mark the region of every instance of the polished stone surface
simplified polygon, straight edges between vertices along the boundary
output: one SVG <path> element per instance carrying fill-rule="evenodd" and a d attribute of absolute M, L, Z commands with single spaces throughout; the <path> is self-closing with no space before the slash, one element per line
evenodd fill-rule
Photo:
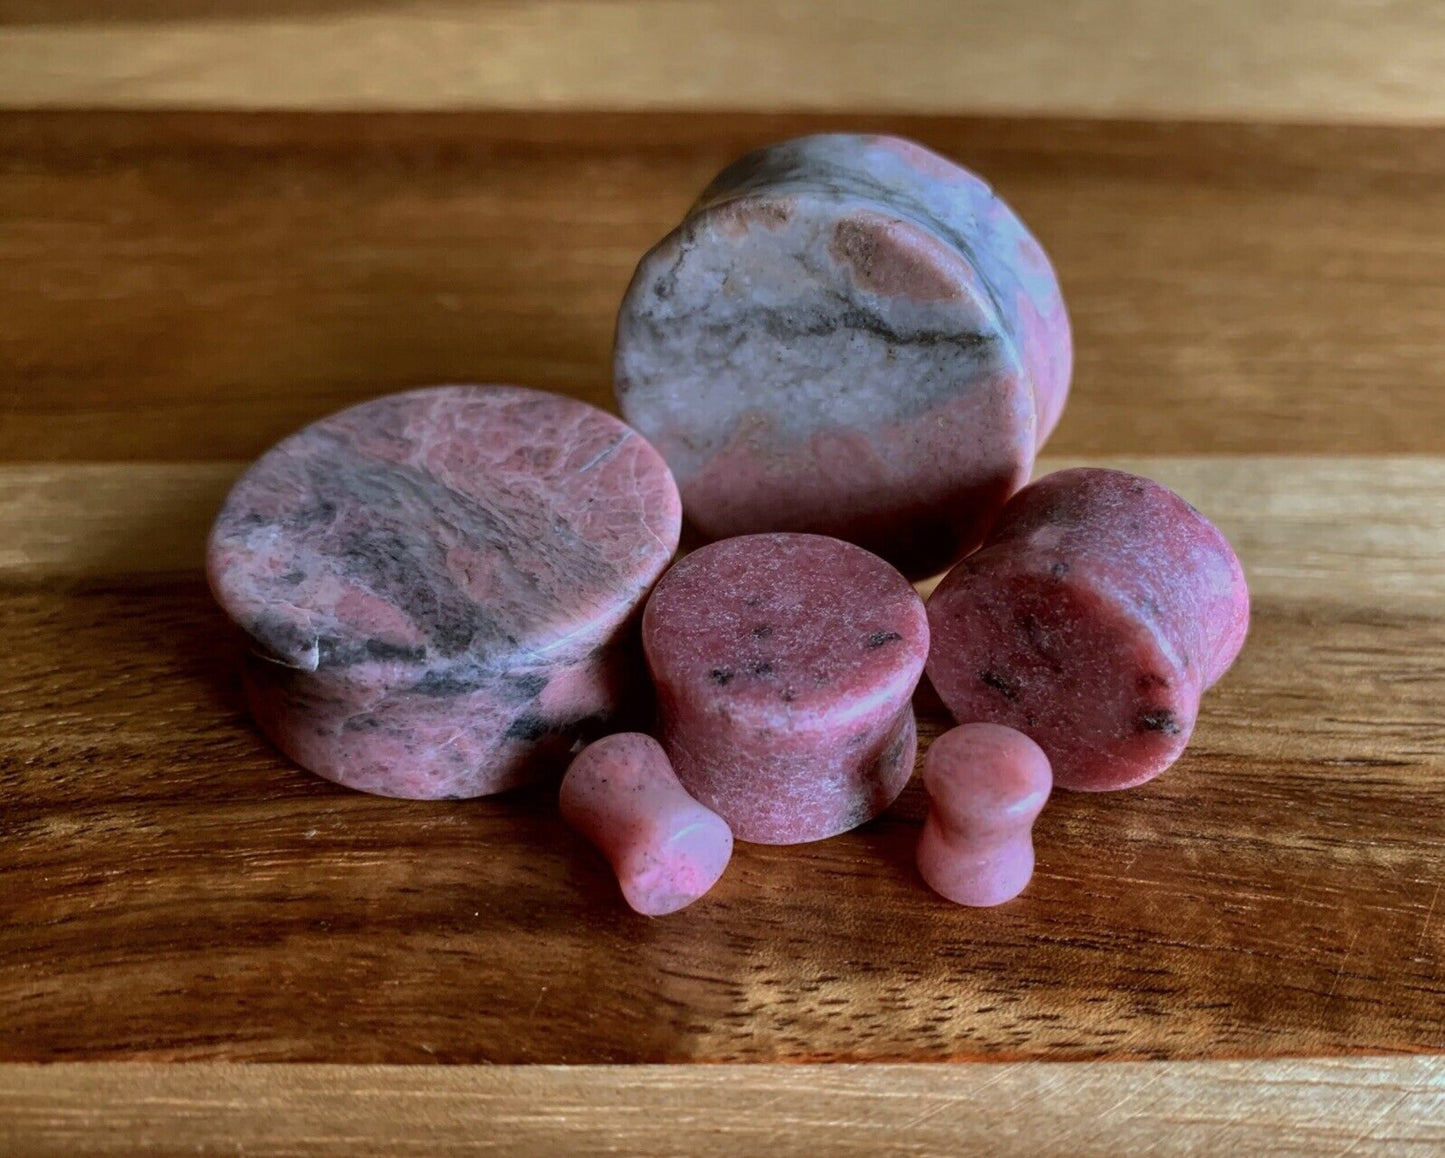
<path fill-rule="evenodd" d="M 628 905 L 643 915 L 659 916 L 678 911 L 702 897 L 720 878 L 730 859 L 734 840 L 725 820 L 686 793 L 660 744 L 641 733 L 619 733 L 594 741 L 574 758 L 562 782 L 558 801 L 563 818 L 597 847 L 611 864 Z"/>
<path fill-rule="evenodd" d="M 820 839 L 856 827 L 887 807 L 912 775 L 917 735 L 910 701 L 929 648 L 924 606 L 912 587 L 890 564 L 853 545 L 817 535 L 761 534 L 715 542 L 683 558 L 663 578 L 645 607 L 642 639 L 657 691 L 661 739 L 685 788 L 726 819 L 738 839 L 782 845 Z"/>
<path fill-rule="evenodd" d="M 982 549 L 955 567 L 936 588 L 927 606 L 934 639 L 927 674 L 942 700 L 960 723 L 988 721 L 1013 727 L 1036 739 L 1051 761 L 1056 784 L 1068 789 L 1103 790 L 1135 786 L 1159 774 L 1181 755 L 1194 729 L 1201 695 L 1225 673 L 1243 645 L 1249 618 L 1249 597 L 1242 568 L 1230 544 L 1212 523 L 1176 494 L 1156 483 L 1121 471 L 1081 468 L 1057 472 L 1025 488 L 1008 504 Z"/>
<path fill-rule="evenodd" d="M 278 443 L 244 474 L 228 497 L 210 535 L 207 570 L 216 599 L 252 641 L 245 679 L 253 714 L 274 743 L 306 768 L 353 788 L 401 798 L 469 797 L 500 791 L 560 769 L 577 738 L 604 727 L 644 685 L 633 634 L 637 610 L 675 551 L 680 527 L 680 500 L 668 469 L 649 443 L 614 417 L 574 400 L 514 386 L 446 386 L 381 397 L 323 419 Z"/>
<path fill-rule="evenodd" d="M 1072 362 L 1070 328 L 1056 278 L 1042 249 L 1008 206 L 978 176 L 914 143 L 891 137 L 832 134 L 791 140 L 748 155 L 719 174 L 680 226 L 643 258 L 618 315 L 615 387 L 623 415 L 658 446 L 678 477 L 689 520 L 708 538 L 784 529 L 832 535 L 862 544 L 915 576 L 936 571 L 976 545 L 1006 498 L 1027 481 L 1036 452 L 1058 421 L 1067 395 Z"/>
<path fill-rule="evenodd" d="M 930 798 L 930 809 L 916 849 L 920 873 L 935 892 L 960 904 L 984 908 L 1003 903 L 1022 892 L 1033 874 L 1035 858 L 1031 827 L 1047 801 L 1053 782 L 1048 759 L 1040 747 L 1020 732 L 993 724 L 979 723 L 955 727 L 933 741 L 924 756 L 923 781 Z"/>

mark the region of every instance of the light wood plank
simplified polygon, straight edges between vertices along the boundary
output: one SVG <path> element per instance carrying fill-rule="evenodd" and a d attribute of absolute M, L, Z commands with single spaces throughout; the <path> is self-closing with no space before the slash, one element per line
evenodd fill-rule
<path fill-rule="evenodd" d="M 451 0 L 344 5 L 333 0 L 274 0 L 260 5 L 233 0 L 128 0 L 102 6 L 71 0 L 7 0 L 0 8 L 0 103 L 10 106 L 164 106 L 244 108 L 855 109 L 1372 121 L 1430 122 L 1445 116 L 1445 11 L 1429 0 L 1298 0 L 1201 4 L 1185 0 L 1070 0 L 960 6 L 945 0 L 846 0 L 777 4 L 761 0 L 509 0 L 480 4 Z"/>
<path fill-rule="evenodd" d="M 199 570 L 204 564 L 204 546 L 209 526 L 231 484 L 245 466 L 240 463 L 125 463 L 121 464 L 25 464 L 0 466 L 0 577 L 7 581 L 46 582 Z"/>
<path fill-rule="evenodd" d="M 741 1155 L 949 1158 L 962 1154 L 1079 1158 L 1145 1153 L 1227 1158 L 1253 1154 L 1305 1158 L 1327 1154 L 1426 1158 L 1445 1149 L 1445 1058 L 1371 1058 L 1254 1062 L 956 1066 L 485 1067 L 181 1066 L 0 1066 L 0 1146 L 9 1157 L 236 1154 L 305 1157 L 382 1155 L 691 1156 L 725 1158 Z"/>
<path fill-rule="evenodd" d="M 1397 610 L 1433 611 L 1445 600 L 1445 459 L 1429 457 L 1341 458 L 1267 456 L 1178 457 L 1101 456 L 1085 460 L 1047 457 L 1038 463 L 1035 475 L 1086 463 L 1132 471 L 1164 482 L 1215 519 L 1241 552 L 1256 598 L 1366 604 Z M 0 579 L 12 583 L 135 578 L 201 569 L 208 526 L 243 463 L 56 463 L 0 464 Z"/>
<path fill-rule="evenodd" d="M 983 171 L 1034 227 L 1057 262 L 1076 325 L 1075 390 L 1049 451 L 1060 455 L 1246 453 L 1445 453 L 1445 326 L 1445 132 L 874 118 L 473 115 L 420 116 L 104 114 L 0 115 L 0 460 L 247 459 L 305 420 L 388 389 L 448 381 L 520 381 L 611 405 L 610 349 L 617 303 L 640 254 L 670 228 L 717 167 L 761 141 L 842 126 L 911 134 Z"/>

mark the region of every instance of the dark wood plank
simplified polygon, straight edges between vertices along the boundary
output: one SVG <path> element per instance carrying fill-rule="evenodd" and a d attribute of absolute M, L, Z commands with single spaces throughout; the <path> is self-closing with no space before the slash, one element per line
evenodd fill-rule
<path fill-rule="evenodd" d="M 244 459 L 308 418 L 386 389 L 447 380 L 516 380 L 607 403 L 612 314 L 633 265 L 719 165 L 748 146 L 791 134 L 847 126 L 907 132 L 983 171 L 1029 220 L 1057 260 L 1077 325 L 1076 394 L 1050 450 L 1060 454 L 1243 452 L 1434 452 L 1445 448 L 1445 398 L 1436 381 L 1445 357 L 1445 133 L 1437 129 L 1288 127 L 861 116 L 523 114 L 385 115 L 378 114 L 0 113 L 0 459 Z"/>
<path fill-rule="evenodd" d="M 237 698 L 224 624 L 198 581 L 56 591 L 16 589 L 0 598 L 9 644 L 0 658 L 0 1009 L 0 1060 L 179 1059 L 502 1062 L 1271 1056 L 1445 1049 L 1445 907 L 1438 903 L 1445 857 L 1444 627 L 1438 616 L 1342 603 L 1261 601 L 1251 643 L 1232 676 L 1208 698 L 1192 751 L 1165 777 L 1129 794 L 1057 796 L 1039 824 L 1039 873 L 1021 901 L 993 911 L 966 911 L 939 902 L 918 881 L 910 861 L 924 804 L 916 783 L 884 818 L 842 838 L 803 848 L 741 847 L 721 885 L 693 909 L 660 921 L 624 909 L 600 860 L 560 825 L 549 791 L 475 802 L 405 803 L 348 793 L 290 768 L 249 727 Z"/>

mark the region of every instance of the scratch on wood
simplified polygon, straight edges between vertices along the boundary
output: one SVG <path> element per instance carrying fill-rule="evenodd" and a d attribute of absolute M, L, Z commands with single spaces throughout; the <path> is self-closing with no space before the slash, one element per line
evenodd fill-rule
<path fill-rule="evenodd" d="M 1418 957 L 1423 950 L 1442 885 L 1437 883 L 1421 929 L 1420 936 L 1416 948 L 1416 954 Z"/>

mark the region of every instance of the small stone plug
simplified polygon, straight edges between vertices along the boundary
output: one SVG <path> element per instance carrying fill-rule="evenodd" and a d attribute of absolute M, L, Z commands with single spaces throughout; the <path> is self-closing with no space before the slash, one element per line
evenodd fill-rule
<path fill-rule="evenodd" d="M 996 906 L 1018 895 L 1030 881 L 1035 861 L 1031 830 L 1050 793 L 1052 782 L 1050 763 L 1041 748 L 1028 737 L 1006 726 L 973 722 L 953 729 L 936 739 L 925 755 L 923 779 L 932 804 L 917 847 L 917 866 L 928 885 L 949 900 L 975 907 Z"/>
<path fill-rule="evenodd" d="M 559 801 L 562 817 L 600 850 L 612 866 L 627 903 L 640 914 L 658 916 L 678 911 L 704 895 L 721 876 L 730 859 L 734 837 L 725 821 L 684 791 L 662 747 L 647 734 L 621 733 L 602 738 L 582 750 L 572 762 L 561 785 Z"/>

